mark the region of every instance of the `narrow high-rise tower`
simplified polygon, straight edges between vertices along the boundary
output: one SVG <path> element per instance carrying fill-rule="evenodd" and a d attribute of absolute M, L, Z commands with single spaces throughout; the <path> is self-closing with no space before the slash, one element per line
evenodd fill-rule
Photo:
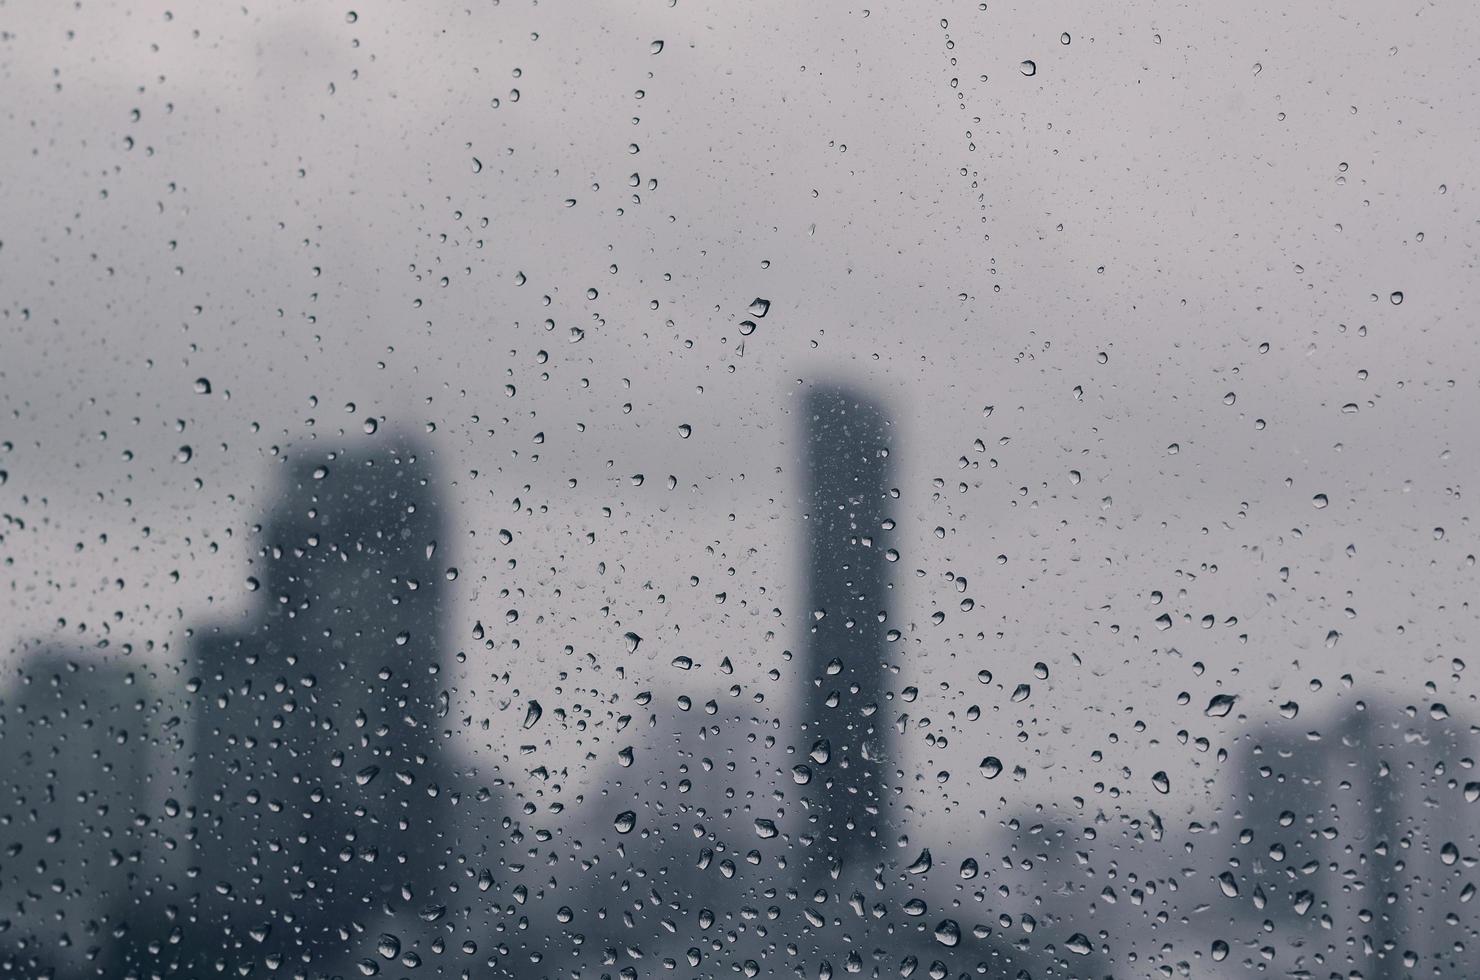
<path fill-rule="evenodd" d="M 890 722 L 884 702 L 886 613 L 890 592 L 890 494 L 889 423 L 881 404 L 846 386 L 814 387 L 805 398 L 802 421 L 806 471 L 804 494 L 804 572 L 809 583 L 800 673 L 805 687 L 801 697 L 800 764 L 812 775 L 805 792 L 810 816 L 804 832 L 811 839 L 804 864 L 812 874 L 844 868 L 862 872 L 883 858 L 885 814 L 884 785 L 891 765 Z"/>

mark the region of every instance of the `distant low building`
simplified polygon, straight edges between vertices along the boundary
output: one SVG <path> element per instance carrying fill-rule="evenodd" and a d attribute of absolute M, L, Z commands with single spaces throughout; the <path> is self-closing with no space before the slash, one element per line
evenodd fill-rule
<path fill-rule="evenodd" d="M 45 647 L 27 655 L 0 690 L 0 870 L 0 972 L 12 976 L 71 978 L 94 975 L 127 920 L 140 871 L 148 770 L 154 764 L 149 747 L 150 732 L 160 723 L 151 688 L 121 656 L 97 651 Z"/>

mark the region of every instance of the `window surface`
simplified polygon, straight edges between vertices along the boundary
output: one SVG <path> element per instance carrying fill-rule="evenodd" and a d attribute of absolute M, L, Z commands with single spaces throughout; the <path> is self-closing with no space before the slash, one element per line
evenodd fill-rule
<path fill-rule="evenodd" d="M 780 4 L 682 0 L 184 4 L 5 0 L 0 23 L 0 978 L 517 978 L 521 980 L 1046 980 L 1150 977 L 1407 980 L 1480 977 L 1480 731 L 1473 506 L 1479 412 L 1480 7 L 1468 2 Z"/>

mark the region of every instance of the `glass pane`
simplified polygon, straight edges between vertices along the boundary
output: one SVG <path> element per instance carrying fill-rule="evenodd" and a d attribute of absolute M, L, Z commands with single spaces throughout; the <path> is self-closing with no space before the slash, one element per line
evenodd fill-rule
<path fill-rule="evenodd" d="M 517 977 L 531 980 L 1236 977 L 1385 980 L 1480 977 L 1475 556 L 1466 482 L 1476 468 L 1475 207 L 1477 7 L 1459 3 L 1182 6 L 599 3 L 157 5 L 18 1 L 0 8 L 0 847 L 0 977 Z"/>

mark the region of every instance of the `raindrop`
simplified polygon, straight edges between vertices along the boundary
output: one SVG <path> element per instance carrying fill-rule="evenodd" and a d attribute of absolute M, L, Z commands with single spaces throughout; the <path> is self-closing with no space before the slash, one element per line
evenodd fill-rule
<path fill-rule="evenodd" d="M 1203 714 L 1211 717 L 1222 717 L 1229 714 L 1236 701 L 1236 695 L 1220 694 L 1211 698 Z"/>

